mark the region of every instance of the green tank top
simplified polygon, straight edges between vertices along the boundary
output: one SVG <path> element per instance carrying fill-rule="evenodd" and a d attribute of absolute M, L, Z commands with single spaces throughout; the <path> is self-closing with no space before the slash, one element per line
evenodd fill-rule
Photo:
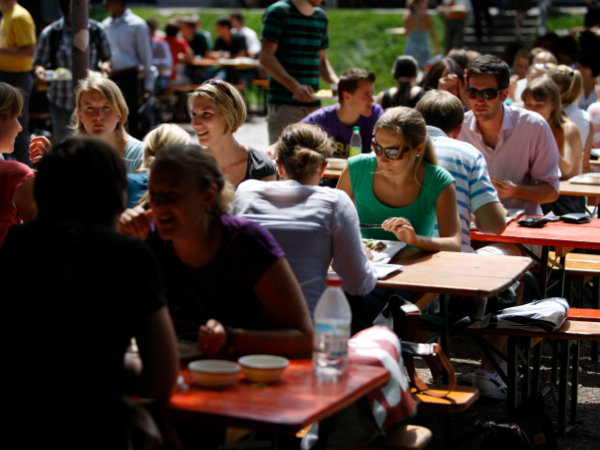
<path fill-rule="evenodd" d="M 453 177 L 444 169 L 438 166 L 426 163 L 424 181 L 417 198 L 407 206 L 396 208 L 385 205 L 378 200 L 373 191 L 373 173 L 376 168 L 376 157 L 373 153 L 359 155 L 348 160 L 350 179 L 355 201 L 361 224 L 379 224 L 391 217 L 403 217 L 409 220 L 418 235 L 432 237 L 437 222 L 436 203 L 439 196 L 449 184 L 454 182 Z M 363 238 L 394 240 L 398 240 L 394 234 L 380 229 L 361 229 Z"/>

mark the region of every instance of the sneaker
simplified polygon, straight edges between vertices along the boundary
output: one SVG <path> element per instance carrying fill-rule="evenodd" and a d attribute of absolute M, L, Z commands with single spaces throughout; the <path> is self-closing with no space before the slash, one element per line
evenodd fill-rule
<path fill-rule="evenodd" d="M 490 373 L 479 368 L 474 374 L 473 379 L 473 386 L 478 388 L 482 396 L 487 398 L 499 400 L 506 400 L 508 391 L 507 386 L 502 379 L 496 372 Z"/>

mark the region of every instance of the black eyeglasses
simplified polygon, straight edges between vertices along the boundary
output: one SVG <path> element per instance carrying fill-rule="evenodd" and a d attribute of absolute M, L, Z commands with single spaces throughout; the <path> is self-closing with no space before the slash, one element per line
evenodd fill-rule
<path fill-rule="evenodd" d="M 409 146 L 384 148 L 379 145 L 376 141 L 375 135 L 372 138 L 371 147 L 377 156 L 384 154 L 388 159 L 393 160 L 399 160 L 403 158 L 404 154 L 408 152 Z"/>
<path fill-rule="evenodd" d="M 233 94 L 231 92 L 228 86 L 228 84 L 223 81 L 219 79 L 210 79 L 201 84 L 208 84 L 212 86 L 214 86 L 224 92 L 230 99 L 234 100 Z"/>
<path fill-rule="evenodd" d="M 491 100 L 495 99 L 502 90 L 503 89 L 495 89 L 491 88 L 480 90 L 471 87 L 467 87 L 466 91 L 470 99 L 475 99 L 481 96 L 485 100 Z"/>

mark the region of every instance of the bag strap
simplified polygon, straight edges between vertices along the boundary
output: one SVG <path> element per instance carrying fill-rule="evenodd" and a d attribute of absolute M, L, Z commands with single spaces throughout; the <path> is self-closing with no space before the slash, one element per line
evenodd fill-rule
<path fill-rule="evenodd" d="M 415 343 L 402 341 L 402 352 L 405 365 L 412 384 L 418 391 L 424 394 L 435 397 L 444 398 L 448 396 L 456 387 L 456 376 L 452 366 L 439 344 L 435 343 Z M 450 384 L 447 392 L 441 392 L 438 390 L 433 390 L 422 381 L 415 368 L 413 356 L 432 356 L 439 360 L 449 377 Z"/>
<path fill-rule="evenodd" d="M 453 391 L 456 385 L 456 376 L 452 366 L 439 344 L 435 343 L 415 343 L 410 341 L 415 340 L 421 316 L 419 308 L 413 303 L 397 295 L 393 295 L 388 300 L 388 304 L 392 314 L 394 323 L 394 331 L 401 340 L 401 345 L 404 362 L 412 385 L 420 392 L 431 396 L 445 398 Z M 445 392 L 435 391 L 429 388 L 421 379 L 415 369 L 413 358 L 415 356 L 430 356 L 438 359 L 449 377 L 450 383 L 449 389 Z"/>

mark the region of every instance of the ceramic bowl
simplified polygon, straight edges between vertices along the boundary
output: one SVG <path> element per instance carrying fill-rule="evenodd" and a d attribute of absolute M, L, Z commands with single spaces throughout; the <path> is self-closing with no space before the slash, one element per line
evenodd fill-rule
<path fill-rule="evenodd" d="M 206 387 L 215 388 L 220 388 L 228 386 L 234 383 L 240 369 L 240 365 L 232 361 L 208 359 L 193 361 L 188 364 L 188 368 L 196 384 Z"/>
<path fill-rule="evenodd" d="M 289 363 L 288 359 L 280 356 L 256 354 L 257 355 L 247 355 L 239 358 L 237 362 L 242 366 L 242 370 L 247 379 L 253 382 L 262 383 L 268 383 L 276 381 L 279 379 L 285 370 Z"/>

